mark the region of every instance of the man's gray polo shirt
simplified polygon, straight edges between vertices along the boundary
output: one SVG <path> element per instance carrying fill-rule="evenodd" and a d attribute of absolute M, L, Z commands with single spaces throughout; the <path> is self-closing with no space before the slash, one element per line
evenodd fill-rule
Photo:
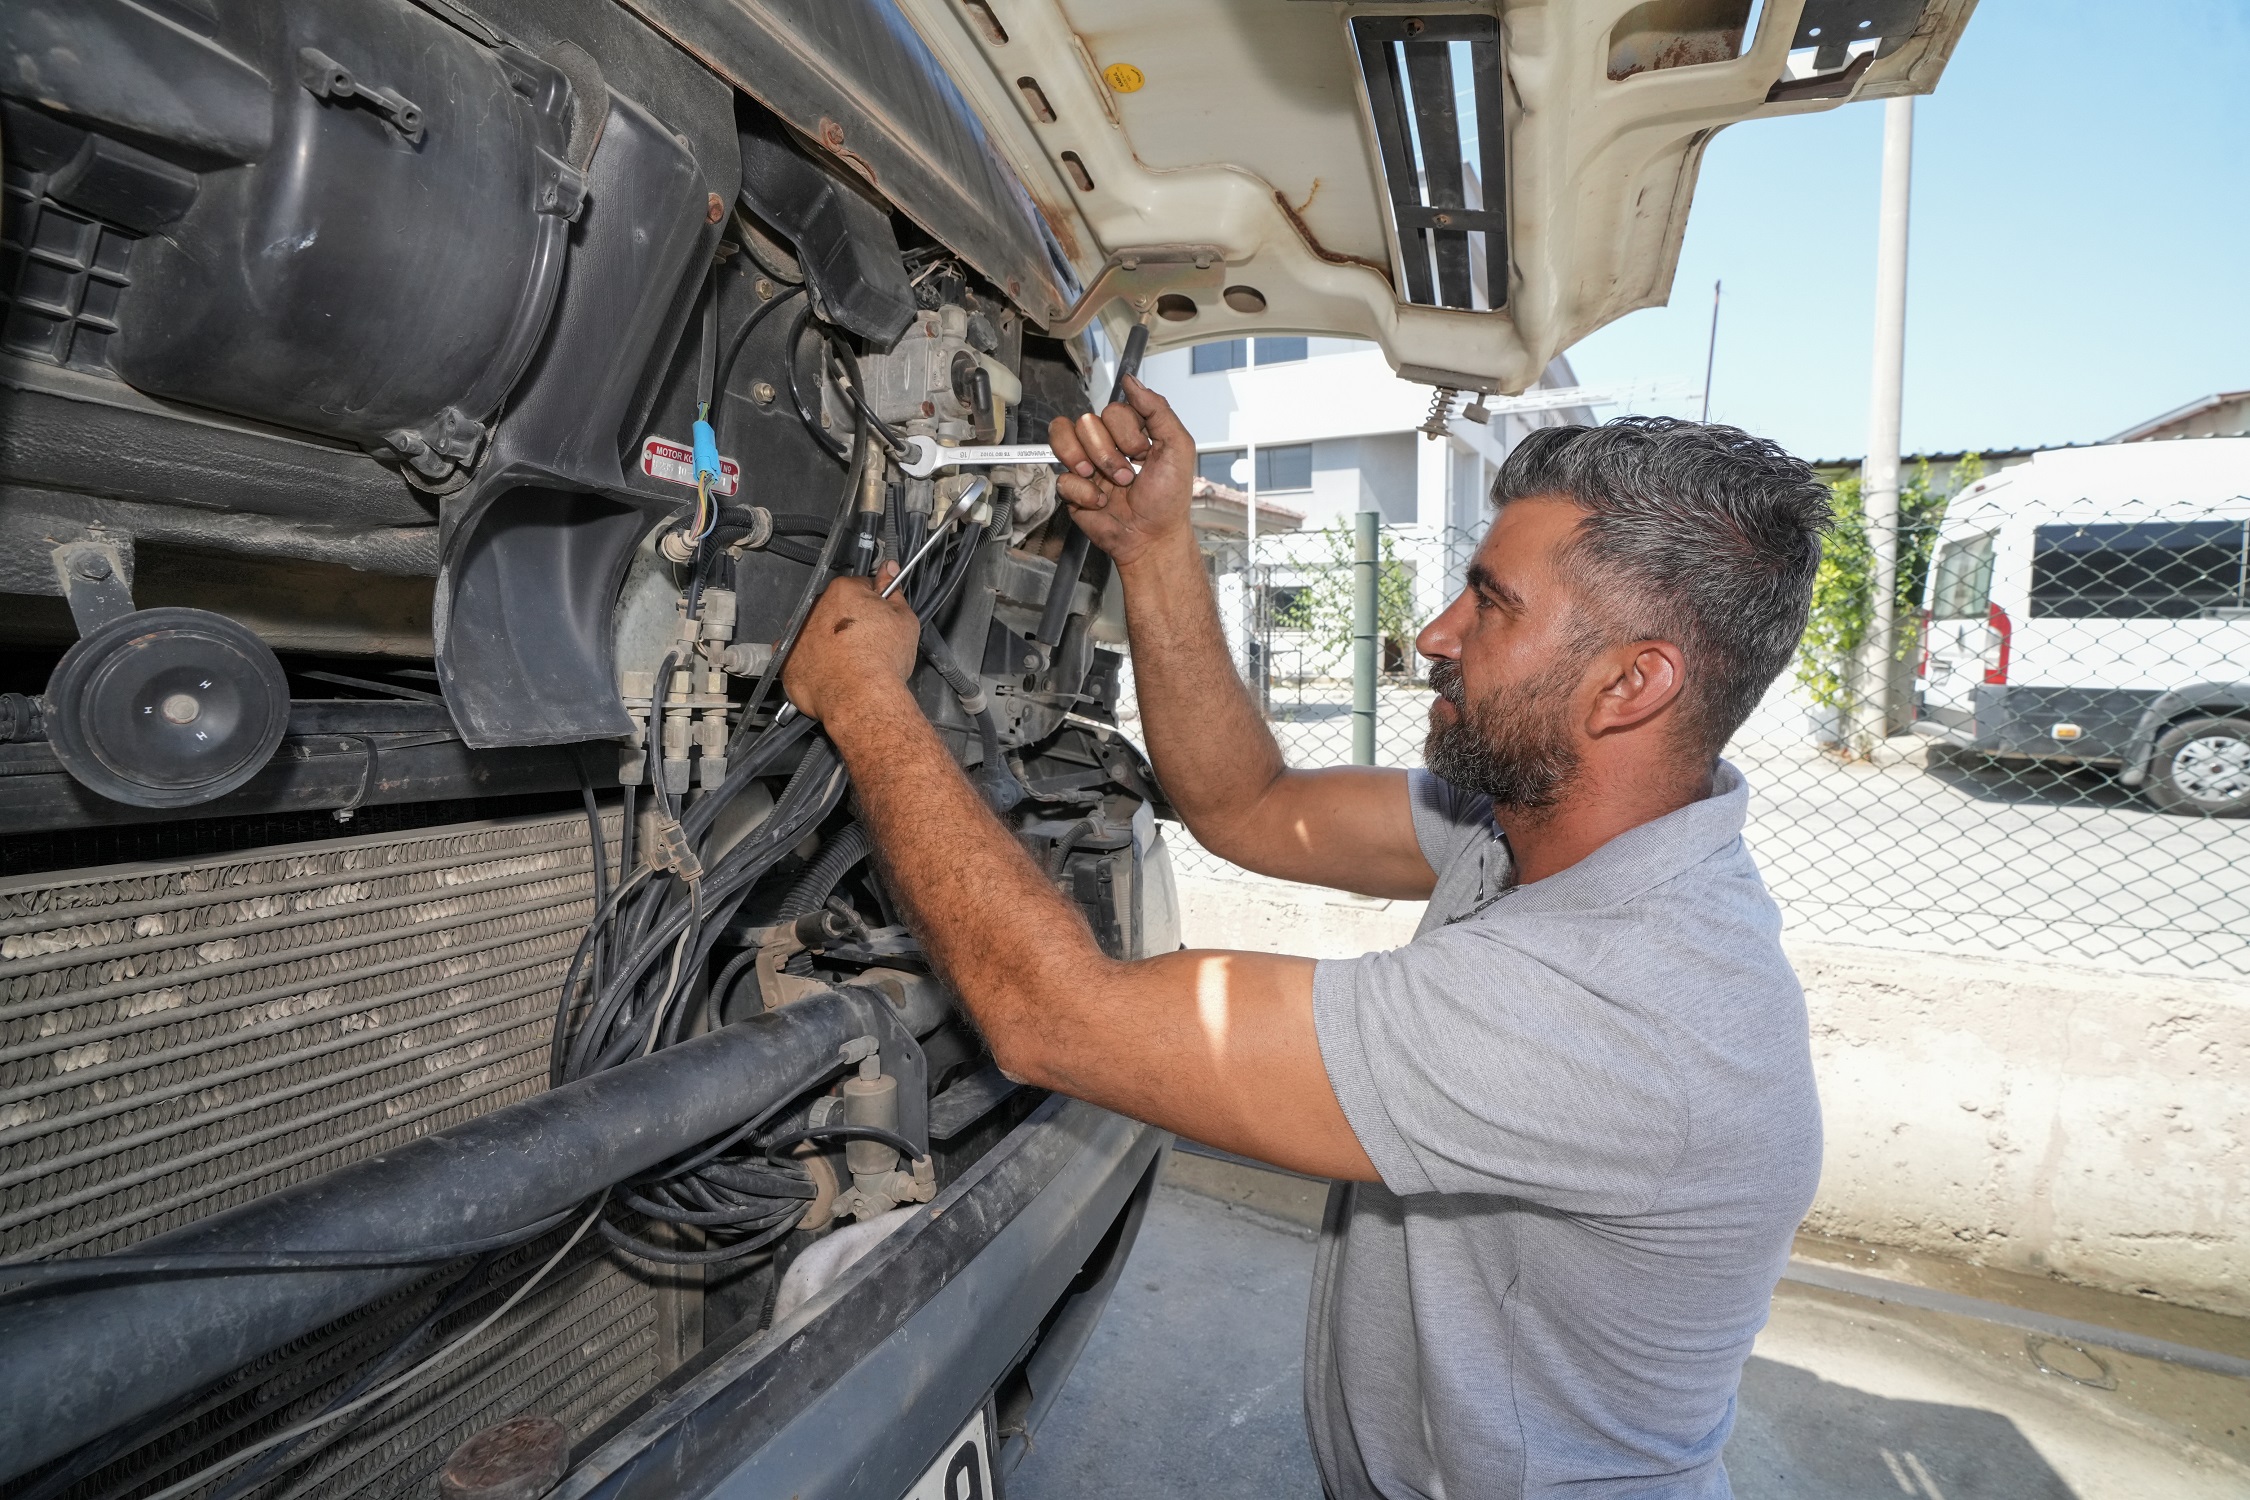
<path fill-rule="evenodd" d="M 1741 840 L 1748 794 L 1739 772 L 1721 762 L 1713 796 L 1625 833 L 1558 875 L 1518 887 L 1486 801 L 1419 771 L 1410 780 L 1416 835 L 1439 881 L 1417 938 L 1403 949 L 1318 965 L 1314 989 L 1318 1042 L 1337 1097 L 1383 1185 L 1340 1185 L 1332 1195 L 1316 1273 L 1307 1345 L 1307 1414 L 1323 1476 L 1336 1500 L 1503 1496 L 1728 1496 L 1720 1453 L 1732 1425 L 1738 1377 L 1819 1176 L 1820 1129 L 1802 992 L 1779 946 L 1780 918 Z"/>

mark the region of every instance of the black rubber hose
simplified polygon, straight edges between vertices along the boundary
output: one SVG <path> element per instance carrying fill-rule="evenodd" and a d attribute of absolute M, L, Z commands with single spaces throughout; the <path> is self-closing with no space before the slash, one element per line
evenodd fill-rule
<path fill-rule="evenodd" d="M 793 319 L 785 343 L 785 356 L 791 397 L 801 421 L 814 441 L 833 458 L 844 460 L 848 451 L 845 445 L 819 424 L 821 415 L 808 400 L 802 386 L 799 355 L 814 312 L 809 301 Z M 828 346 L 824 332 L 821 336 L 818 380 L 826 380 L 825 365 Z M 854 423 L 857 434 L 864 440 L 869 434 L 868 423 Z"/>
<path fill-rule="evenodd" d="M 1103 825 L 1097 817 L 1090 815 L 1072 824 L 1057 841 L 1048 858 L 1048 872 L 1051 876 L 1060 874 L 1065 866 L 1070 855 L 1083 839 L 1101 831 Z"/>
<path fill-rule="evenodd" d="M 615 1227 L 605 1217 L 597 1226 L 604 1239 L 613 1247 L 640 1259 L 661 1264 L 692 1265 L 712 1265 L 745 1258 L 762 1250 L 791 1232 L 809 1205 L 802 1205 L 796 1215 L 751 1238 L 716 1249 L 701 1251 L 680 1251 L 648 1244 Z"/>
<path fill-rule="evenodd" d="M 144 1242 L 140 1255 L 364 1251 L 382 1254 L 514 1233 L 568 1210 L 606 1184 L 631 1178 L 772 1112 L 836 1072 L 842 1043 L 888 1024 L 888 1001 L 872 990 L 830 990 L 497 1110 Z M 269 1271 L 185 1280 L 134 1280 L 0 1303 L 0 1447 L 8 1473 L 32 1469 L 428 1274 L 418 1265 L 383 1269 Z"/>
<path fill-rule="evenodd" d="M 871 448 L 870 436 L 863 425 L 855 434 L 850 467 L 843 496 L 823 546 L 821 556 L 808 576 L 804 590 L 765 672 L 760 677 L 742 715 L 740 732 L 746 732 L 773 685 L 778 680 L 792 646 L 830 577 L 835 554 L 845 533 L 850 529 L 855 503 Z"/>
<path fill-rule="evenodd" d="M 139 1279 L 319 1270 L 347 1270 L 432 1265 L 506 1249 L 531 1241 L 568 1221 L 578 1211 L 573 1207 L 506 1234 L 471 1241 L 426 1245 L 398 1251 L 336 1251 L 292 1250 L 166 1254 L 125 1253 L 70 1259 L 0 1264 L 0 1282 L 14 1283 L 7 1290 L 125 1278 Z"/>
<path fill-rule="evenodd" d="M 1035 635 L 1037 642 L 1051 649 L 1058 643 L 1068 617 L 1091 544 L 1087 534 L 1072 520 L 1067 520 L 1068 528 L 1063 548 L 1055 562 L 1052 580 Z"/>
<path fill-rule="evenodd" d="M 722 428 L 723 398 L 728 389 L 736 361 L 751 335 L 767 316 L 790 300 L 804 292 L 803 286 L 796 286 L 782 292 L 753 310 L 733 336 L 719 365 L 714 383 L 715 394 L 712 415 L 715 437 Z"/>
<path fill-rule="evenodd" d="M 985 703 L 981 682 L 961 666 L 933 622 L 925 619 L 920 624 L 920 644 L 923 655 L 962 701 L 963 709 L 972 714 L 982 711 Z"/>
<path fill-rule="evenodd" d="M 765 1144 L 768 1161 L 781 1159 L 775 1154 L 812 1140 L 871 1140 L 889 1146 L 911 1162 L 920 1154 L 914 1144 L 898 1133 L 876 1126 L 838 1123 L 789 1132 L 775 1138 Z"/>
<path fill-rule="evenodd" d="M 846 873 L 868 856 L 872 846 L 864 824 L 853 822 L 833 836 L 786 895 L 777 914 L 776 921 L 792 920 L 815 910 L 824 904 Z"/>
<path fill-rule="evenodd" d="M 1065 531 L 1064 547 L 1058 558 L 1035 638 L 1050 649 L 1059 643 L 1091 545 L 1089 537 L 1077 525 L 1065 504 L 1057 511 Z M 1106 406 L 1123 400 L 1125 379 L 1136 375 L 1145 356 L 1150 331 L 1147 323 L 1136 323 L 1129 333 Z"/>
<path fill-rule="evenodd" d="M 846 393 L 862 424 L 872 426 L 876 438 L 890 456 L 902 462 L 911 458 L 914 451 L 897 432 L 876 413 L 866 396 L 856 356 L 838 331 L 824 324 L 822 331 L 846 378 Z"/>
<path fill-rule="evenodd" d="M 1021 801 L 1023 792 L 1002 759 L 996 722 L 979 680 L 964 670 L 931 620 L 924 619 L 921 626 L 921 650 L 927 659 L 960 700 L 962 709 L 972 717 L 979 735 L 982 759 L 969 778 L 983 799 L 996 812 L 1005 812 Z"/>

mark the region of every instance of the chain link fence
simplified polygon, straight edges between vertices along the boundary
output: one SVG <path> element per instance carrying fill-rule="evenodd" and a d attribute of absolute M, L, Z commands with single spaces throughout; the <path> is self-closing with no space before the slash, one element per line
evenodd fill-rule
<path fill-rule="evenodd" d="M 2250 974 L 2250 616 L 2250 501 L 2203 505 L 2119 503 L 2035 510 L 1909 493 L 1899 544 L 1895 650 L 1884 673 L 1855 488 L 1846 482 L 1805 648 L 1725 752 L 1752 787 L 1748 839 L 1792 933 L 1876 944 L 1992 951 L 2216 974 Z M 1232 652 L 1292 766 L 1351 763 L 1353 539 L 1346 528 L 1223 543 L 1208 558 Z M 1378 576 L 1377 764 L 1418 766 L 1430 697 L 1412 638 L 1459 588 L 1478 534 L 1421 527 L 1384 527 Z M 1174 857 L 1184 875 L 1240 874 L 1182 834 Z"/>

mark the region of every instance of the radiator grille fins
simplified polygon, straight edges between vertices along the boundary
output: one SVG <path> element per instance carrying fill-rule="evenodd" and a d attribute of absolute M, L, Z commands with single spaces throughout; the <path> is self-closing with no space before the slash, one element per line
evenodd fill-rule
<path fill-rule="evenodd" d="M 436 1492 L 435 1473 L 458 1442 L 484 1426 L 522 1412 L 553 1416 L 582 1437 L 643 1391 L 657 1374 L 655 1301 L 634 1272 L 617 1266 L 597 1245 L 584 1243 L 469 1354 L 434 1378 L 386 1399 L 333 1442 L 290 1453 L 264 1472 L 246 1469 L 264 1500 L 425 1500 Z M 453 1270 L 278 1351 L 221 1386 L 136 1427 L 119 1455 L 57 1493 L 76 1500 L 148 1494 L 354 1395 L 388 1351 L 450 1301 L 459 1300 L 380 1373 L 397 1374 L 492 1314 L 525 1274 L 547 1261 L 568 1231 L 496 1258 L 489 1267 Z M 199 1493 L 214 1498 L 236 1480 L 229 1475 Z"/>
<path fill-rule="evenodd" d="M 543 1089 L 554 996 L 592 907 L 588 826 L 578 815 L 446 827 L 0 883 L 0 1256 L 115 1250 Z M 374 1497 L 425 1493 L 450 1448 L 478 1427 L 524 1411 L 556 1416 L 581 1436 L 643 1390 L 672 1362 L 658 1356 L 658 1292 L 638 1268 L 616 1264 L 591 1235 L 469 1358 L 354 1425 L 344 1439 L 261 1480 L 265 1496 Z M 330 1404 L 472 1275 L 482 1278 L 396 1368 L 485 1317 L 562 1242 L 560 1234 L 473 1271 L 459 1266 L 284 1350 L 132 1434 L 112 1455 L 55 1492 L 88 1499 L 150 1490 Z"/>

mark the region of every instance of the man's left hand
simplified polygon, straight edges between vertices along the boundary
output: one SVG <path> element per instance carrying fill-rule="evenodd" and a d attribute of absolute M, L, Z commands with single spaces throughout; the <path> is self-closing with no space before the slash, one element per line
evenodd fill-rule
<path fill-rule="evenodd" d="M 917 660 L 920 623 L 902 595 L 881 599 L 878 591 L 897 571 L 896 564 L 885 564 L 875 578 L 846 577 L 833 580 L 804 626 L 783 670 L 783 687 L 790 701 L 807 717 L 826 721 L 866 691 L 895 688 L 910 678 Z"/>

